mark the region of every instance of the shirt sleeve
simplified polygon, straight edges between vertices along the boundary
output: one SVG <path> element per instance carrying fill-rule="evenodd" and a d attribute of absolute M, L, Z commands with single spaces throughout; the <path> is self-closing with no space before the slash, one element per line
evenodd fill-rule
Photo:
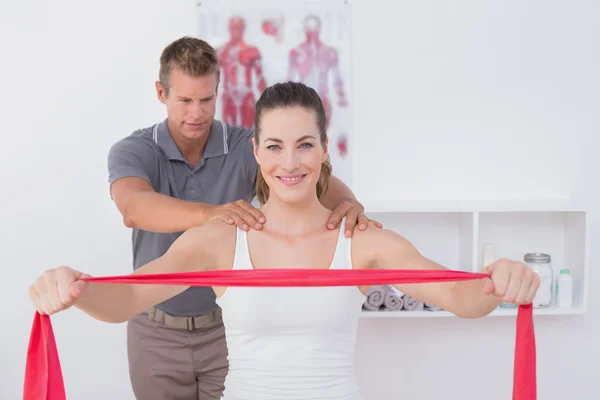
<path fill-rule="evenodd" d="M 109 151 L 108 158 L 108 171 L 109 189 L 114 182 L 122 178 L 129 177 L 137 177 L 146 180 L 156 189 L 158 177 L 158 154 L 151 144 L 145 142 L 139 138 L 127 137 L 114 144 Z"/>

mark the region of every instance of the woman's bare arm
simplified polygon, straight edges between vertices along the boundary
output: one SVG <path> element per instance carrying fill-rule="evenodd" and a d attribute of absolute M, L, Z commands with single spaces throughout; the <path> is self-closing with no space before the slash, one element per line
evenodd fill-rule
<path fill-rule="evenodd" d="M 357 232 L 353 241 L 352 257 L 361 268 L 396 269 L 434 270 L 447 270 L 449 269 L 423 256 L 410 242 L 400 235 L 388 229 L 368 229 L 365 231 Z M 468 318 L 478 317 L 486 315 L 495 309 L 501 301 L 501 297 L 491 294 L 484 294 L 486 286 L 490 284 L 488 279 L 466 281 L 407 284 L 392 285 L 404 293 L 425 302 L 431 303 L 458 316 Z"/>
<path fill-rule="evenodd" d="M 235 241 L 235 226 L 229 225 L 219 220 L 215 220 L 187 231 L 178 238 L 164 255 L 148 263 L 131 274 L 133 275 L 163 273 L 173 273 L 215 269 L 219 268 L 219 252 L 225 251 L 224 247 L 231 247 L 231 243 Z M 135 284 L 117 284 L 90 282 L 88 290 L 75 301 L 74 306 L 80 309 L 98 320 L 117 323 L 127 321 L 148 308 L 171 298 L 186 290 L 190 286 L 182 285 Z"/>

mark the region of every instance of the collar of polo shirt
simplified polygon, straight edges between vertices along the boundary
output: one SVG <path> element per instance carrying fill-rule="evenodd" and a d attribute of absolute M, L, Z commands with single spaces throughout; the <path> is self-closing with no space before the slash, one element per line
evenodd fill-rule
<path fill-rule="evenodd" d="M 213 120 L 205 150 L 203 154 L 202 159 L 221 156 L 228 153 L 228 138 L 227 125 L 221 121 Z M 166 119 L 154 126 L 153 133 L 153 139 L 161 148 L 166 156 L 171 160 L 186 161 L 176 145 L 168 128 L 167 119 Z"/>

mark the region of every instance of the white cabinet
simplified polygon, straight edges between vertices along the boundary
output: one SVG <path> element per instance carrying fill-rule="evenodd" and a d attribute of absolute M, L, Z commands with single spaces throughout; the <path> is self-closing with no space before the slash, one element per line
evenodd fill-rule
<path fill-rule="evenodd" d="M 587 312 L 587 285 L 589 274 L 589 219 L 587 211 L 558 202 L 527 201 L 523 202 L 399 202 L 395 204 L 364 203 L 368 216 L 381 222 L 384 226 L 407 238 L 426 256 L 451 269 L 479 272 L 482 264 L 482 248 L 485 243 L 492 243 L 495 248 L 496 258 L 506 258 L 522 261 L 525 253 L 537 252 L 550 254 L 555 277 L 563 267 L 569 269 L 574 279 L 573 304 L 572 308 L 559 308 L 555 301 L 552 307 L 545 309 L 536 308 L 533 315 L 572 315 Z M 432 317 L 453 317 L 451 313 L 444 311 L 371 311 L 363 310 L 363 318 Z M 496 316 L 516 316 L 517 308 L 505 309 L 500 307 L 489 315 Z"/>

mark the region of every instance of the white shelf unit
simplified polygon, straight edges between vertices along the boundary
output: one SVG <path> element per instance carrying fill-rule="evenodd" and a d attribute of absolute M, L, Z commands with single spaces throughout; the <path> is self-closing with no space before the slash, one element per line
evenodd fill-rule
<path fill-rule="evenodd" d="M 578 315 L 587 312 L 589 264 L 589 215 L 587 210 L 560 202 L 546 201 L 525 201 L 521 202 L 488 202 L 478 203 L 452 202 L 401 202 L 392 206 L 366 203 L 365 208 L 369 217 L 383 223 L 385 228 L 391 229 L 407 238 L 426 256 L 451 269 L 479 272 L 481 268 L 481 249 L 486 242 L 494 244 L 497 258 L 506 258 L 522 261 L 525 253 L 540 252 L 551 255 L 551 262 L 555 275 L 563 268 L 569 269 L 574 279 L 574 296 L 572 308 L 560 308 L 554 305 L 546 309 L 537 308 L 533 311 L 535 316 L 560 315 Z M 363 318 L 373 318 L 456 317 L 447 311 L 362 311 Z M 499 307 L 488 316 L 516 316 L 517 309 Z"/>

